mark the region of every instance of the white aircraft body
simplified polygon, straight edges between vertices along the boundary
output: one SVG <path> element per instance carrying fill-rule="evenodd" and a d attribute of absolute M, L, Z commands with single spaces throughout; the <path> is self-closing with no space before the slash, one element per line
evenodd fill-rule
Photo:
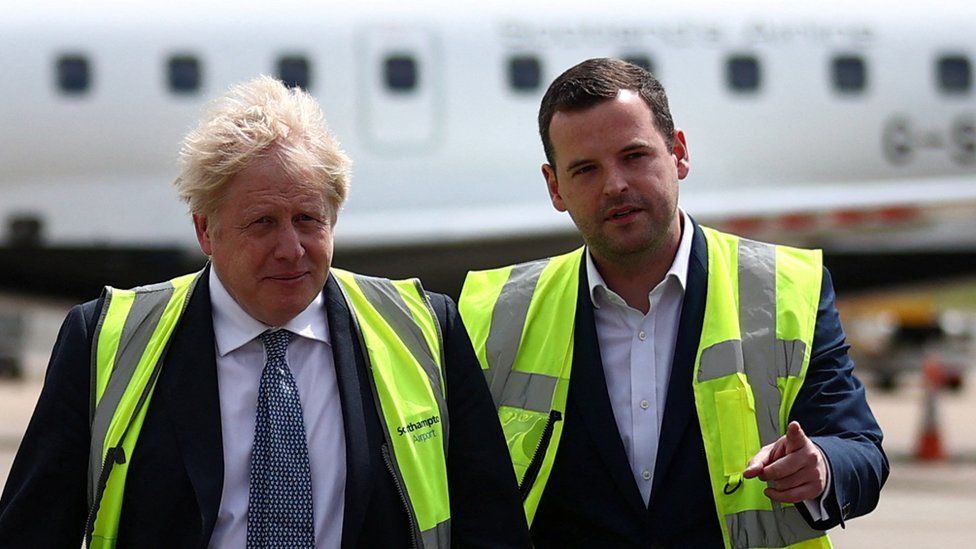
<path fill-rule="evenodd" d="M 103 0 L 84 3 L 57 1 L 6 2 L 0 21 L 0 240 L 10 247 L 24 237 L 45 248 L 197 249 L 188 215 L 169 184 L 176 177 L 178 144 L 209 102 L 233 85 L 263 73 L 297 80 L 321 101 L 330 125 L 355 163 L 351 197 L 340 217 L 336 235 L 338 250 L 441 246 L 469 249 L 480 242 L 573 235 L 571 220 L 551 207 L 539 169 L 544 160 L 536 125 L 539 102 L 549 82 L 569 66 L 593 56 L 619 56 L 649 65 L 667 88 L 676 125 L 685 130 L 691 154 L 691 174 L 681 184 L 680 204 L 701 222 L 776 241 L 843 251 L 877 249 L 976 249 L 976 92 L 972 76 L 976 52 L 976 4 L 967 1 L 896 4 L 878 1 L 627 2 L 459 2 L 455 1 L 330 3 L 217 1 L 117 2 Z"/>

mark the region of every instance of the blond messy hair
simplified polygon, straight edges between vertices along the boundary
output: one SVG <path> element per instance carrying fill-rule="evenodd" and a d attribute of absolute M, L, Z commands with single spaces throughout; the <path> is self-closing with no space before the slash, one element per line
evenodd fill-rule
<path fill-rule="evenodd" d="M 235 86 L 214 102 L 197 127 L 184 137 L 180 152 L 181 172 L 174 184 L 181 199 L 188 204 L 191 213 L 206 216 L 216 212 L 226 191 L 226 183 L 260 159 L 273 158 L 294 182 L 308 185 L 321 190 L 333 208 L 333 217 L 347 197 L 351 162 L 327 127 L 324 115 L 317 101 L 308 93 L 300 89 L 287 87 L 279 80 L 263 75 L 248 82 Z"/>

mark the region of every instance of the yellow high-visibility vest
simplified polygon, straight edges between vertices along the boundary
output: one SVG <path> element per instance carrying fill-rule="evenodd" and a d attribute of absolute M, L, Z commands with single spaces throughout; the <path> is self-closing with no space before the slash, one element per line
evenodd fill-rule
<path fill-rule="evenodd" d="M 708 274 L 706 307 L 693 378 L 694 394 L 717 514 L 726 547 L 831 547 L 825 532 L 811 529 L 793 505 L 773 502 L 762 493 L 767 484 L 757 479 L 744 479 L 742 473 L 752 455 L 784 434 L 790 409 L 804 380 L 810 357 L 822 279 L 821 252 L 755 242 L 702 227 L 708 250 Z M 571 373 L 580 266 L 584 252 L 582 248 L 561 256 L 492 270 L 468 273 L 458 306 L 491 389 L 523 496 L 527 520 L 531 526 L 559 447 Z"/>
<path fill-rule="evenodd" d="M 443 370 L 443 344 L 441 330 L 423 288 L 416 279 L 397 282 L 331 269 L 352 311 L 358 338 L 371 367 L 372 388 L 386 437 L 382 452 L 406 506 L 416 547 L 447 548 L 450 544 L 450 510 L 447 476 L 448 421 Z M 128 290 L 105 288 L 102 311 L 94 333 L 92 360 L 92 401 L 94 405 L 88 495 L 90 512 L 85 531 L 89 548 L 115 548 L 127 472 L 152 394 L 164 361 L 166 349 L 202 271 L 161 283 Z"/>

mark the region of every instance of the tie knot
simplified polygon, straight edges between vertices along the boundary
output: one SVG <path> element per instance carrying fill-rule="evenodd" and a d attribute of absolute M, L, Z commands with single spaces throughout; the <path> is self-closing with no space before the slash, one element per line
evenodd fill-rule
<path fill-rule="evenodd" d="M 267 360 L 278 359 L 284 359 L 286 354 L 287 347 L 291 337 L 291 333 L 283 329 L 271 330 L 261 333 L 261 338 L 265 346 L 266 352 Z"/>

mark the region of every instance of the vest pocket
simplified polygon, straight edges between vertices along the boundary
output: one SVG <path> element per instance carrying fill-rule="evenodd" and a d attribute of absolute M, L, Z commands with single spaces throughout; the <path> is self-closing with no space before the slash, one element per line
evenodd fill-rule
<path fill-rule="evenodd" d="M 751 457 L 758 449 L 758 428 L 755 422 L 754 400 L 751 389 L 747 386 L 714 392 L 714 397 L 719 426 L 723 474 L 727 480 L 727 485 L 733 490 L 742 480 L 742 473 Z"/>
<path fill-rule="evenodd" d="M 540 463 L 545 454 L 552 436 L 554 423 L 562 419 L 562 414 L 555 409 L 548 413 L 502 406 L 499 409 L 499 416 L 520 487 L 525 487 L 528 481 L 529 486 L 533 479 L 527 478 L 532 469 L 538 470 L 538 466 L 533 467 L 535 462 Z"/>
<path fill-rule="evenodd" d="M 519 486 L 520 491 L 523 501 L 527 498 L 532 487 L 540 471 L 541 466 L 549 447 L 555 427 L 555 423 L 562 420 L 562 413 L 557 410 L 551 410 L 544 426 L 540 440 Z"/>

